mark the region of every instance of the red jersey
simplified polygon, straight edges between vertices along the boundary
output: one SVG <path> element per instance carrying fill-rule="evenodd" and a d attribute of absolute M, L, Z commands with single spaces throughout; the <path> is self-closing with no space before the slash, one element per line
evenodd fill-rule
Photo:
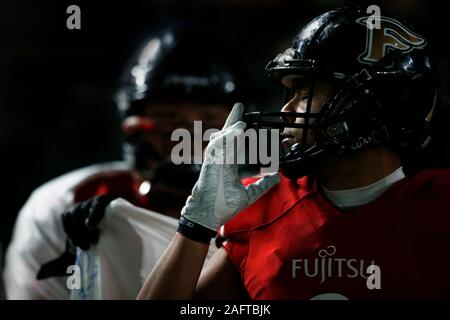
<path fill-rule="evenodd" d="M 95 196 L 100 195 L 109 194 L 114 196 L 123 198 L 136 205 L 145 208 L 149 206 L 148 201 L 148 197 L 139 193 L 139 187 L 143 181 L 132 176 L 131 170 L 115 170 L 117 171 L 103 172 L 93 175 L 80 182 L 74 189 L 74 203 L 85 201 Z"/>
<path fill-rule="evenodd" d="M 335 207 L 319 192 L 315 181 L 304 177 L 294 182 L 282 176 L 279 184 L 271 189 L 251 206 L 238 214 L 220 230 L 220 236 L 230 259 L 239 272 L 245 287 L 251 299 L 309 299 L 313 298 L 360 299 L 403 299 L 426 298 L 450 298 L 450 171 L 436 169 L 426 169 L 415 175 L 398 181 L 373 202 L 344 212 Z"/>

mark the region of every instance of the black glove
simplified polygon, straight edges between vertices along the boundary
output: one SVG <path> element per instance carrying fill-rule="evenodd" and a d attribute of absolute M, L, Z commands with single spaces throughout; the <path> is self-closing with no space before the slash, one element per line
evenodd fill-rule
<path fill-rule="evenodd" d="M 104 215 L 105 209 L 108 204 L 117 197 L 110 195 L 101 195 L 80 203 L 70 210 L 62 214 L 62 221 L 65 233 L 74 245 L 84 250 L 88 250 L 91 244 L 97 244 L 99 239 L 99 231 L 98 226 Z"/>

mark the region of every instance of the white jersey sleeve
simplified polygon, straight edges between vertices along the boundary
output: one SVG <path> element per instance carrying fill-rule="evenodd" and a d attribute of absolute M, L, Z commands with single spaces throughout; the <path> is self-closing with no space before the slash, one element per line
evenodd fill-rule
<path fill-rule="evenodd" d="M 60 256 L 65 251 L 66 236 L 63 229 L 60 215 L 73 205 L 73 189 L 82 181 L 92 175 L 105 171 L 125 169 L 126 165 L 122 162 L 113 162 L 111 163 L 99 164 L 74 171 L 57 178 L 47 183 L 35 190 L 19 213 L 15 225 L 11 242 L 6 253 L 5 266 L 3 273 L 3 277 L 6 295 L 7 299 L 69 299 L 70 293 L 66 284 L 66 277 L 58 277 L 41 280 L 36 280 L 36 275 L 43 264 Z"/>
<path fill-rule="evenodd" d="M 96 246 L 91 246 L 90 250 L 86 251 L 78 250 L 77 263 L 83 276 L 81 280 L 81 287 L 72 291 L 72 299 L 135 299 L 146 278 L 164 251 L 175 234 L 178 226 L 178 220 L 161 214 L 137 207 L 124 200 L 119 198 L 110 203 L 106 208 L 105 216 L 100 225 L 101 235 L 99 242 Z M 216 250 L 215 245 L 211 243 L 207 259 L 209 259 Z"/>

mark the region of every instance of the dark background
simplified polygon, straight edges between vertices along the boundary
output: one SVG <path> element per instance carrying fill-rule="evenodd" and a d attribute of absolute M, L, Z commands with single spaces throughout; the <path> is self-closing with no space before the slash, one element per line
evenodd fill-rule
<path fill-rule="evenodd" d="M 171 0 L 137 1 L 46 1 L 16 0 L 0 2 L 0 148 L 2 163 L 1 186 L 0 238 L 4 248 L 9 240 L 16 215 L 32 191 L 41 184 L 63 173 L 89 164 L 121 158 L 121 137 L 118 131 L 118 121 L 112 98 L 117 79 L 126 61 L 142 37 L 159 26 L 179 19 L 192 20 L 213 32 L 213 37 L 224 45 L 221 53 L 238 74 L 243 95 L 255 107 L 281 109 L 281 90 L 267 81 L 264 72 L 265 63 L 286 46 L 305 21 L 327 10 L 348 4 L 366 5 L 380 3 L 379 1 L 345 1 L 233 0 L 175 1 Z M 410 1 L 387 1 L 382 10 L 388 9 L 410 21 L 424 31 L 442 59 L 441 70 L 446 97 L 449 66 L 446 42 L 448 35 L 448 15 L 441 1 Z M 67 30 L 66 25 L 66 7 L 75 3 L 81 7 L 81 30 Z M 448 136 L 444 136 L 445 144 Z"/>

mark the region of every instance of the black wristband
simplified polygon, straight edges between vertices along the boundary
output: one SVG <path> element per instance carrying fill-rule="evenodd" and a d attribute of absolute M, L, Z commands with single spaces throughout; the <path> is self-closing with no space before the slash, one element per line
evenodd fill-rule
<path fill-rule="evenodd" d="M 193 222 L 189 220 L 182 216 L 180 217 L 178 228 L 178 232 L 183 235 L 192 240 L 203 243 L 209 244 L 212 238 L 216 237 L 216 232 L 199 224 Z"/>

